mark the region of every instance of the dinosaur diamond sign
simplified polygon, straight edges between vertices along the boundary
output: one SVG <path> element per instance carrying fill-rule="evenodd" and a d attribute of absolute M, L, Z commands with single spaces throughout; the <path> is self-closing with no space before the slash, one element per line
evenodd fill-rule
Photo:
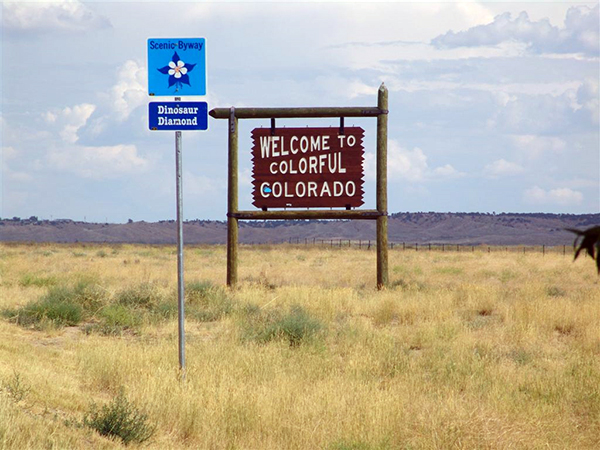
<path fill-rule="evenodd" d="M 174 38 L 166 39 L 150 38 L 148 42 L 148 92 L 150 96 L 206 96 L 206 42 L 204 38 Z"/>
<path fill-rule="evenodd" d="M 357 207 L 363 205 L 363 166 L 364 152 L 362 144 L 364 130 L 359 127 L 344 128 L 343 134 L 338 128 L 258 128 L 251 131 L 254 144 L 252 149 L 253 171 L 253 203 L 257 208 L 314 207 Z"/>

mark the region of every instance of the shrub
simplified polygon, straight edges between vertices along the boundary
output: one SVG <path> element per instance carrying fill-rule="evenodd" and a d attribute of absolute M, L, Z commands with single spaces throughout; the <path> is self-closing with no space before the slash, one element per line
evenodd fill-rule
<path fill-rule="evenodd" d="M 92 429 L 104 436 L 120 438 L 125 445 L 134 442 L 140 443 L 149 439 L 153 434 L 156 427 L 149 422 L 147 414 L 143 413 L 132 403 L 128 400 L 122 391 L 108 404 L 99 409 L 96 404 L 92 404 L 88 413 L 84 415 L 83 421 L 83 425 Z"/>
<path fill-rule="evenodd" d="M 2 314 L 12 320 L 19 325 L 24 326 L 29 326 L 33 325 L 38 327 L 45 323 L 49 323 L 54 326 L 59 327 L 76 325 L 82 320 L 83 314 L 83 309 L 78 305 L 67 299 L 51 298 L 46 297 L 15 310 L 5 310 Z"/>
<path fill-rule="evenodd" d="M 156 306 L 162 299 L 154 285 L 148 283 L 144 283 L 136 287 L 126 289 L 118 293 L 116 297 L 116 302 L 124 306 L 135 307 L 140 307 L 150 309 Z"/>
<path fill-rule="evenodd" d="M 52 276 L 47 276 L 47 277 L 35 275 L 27 273 L 27 274 L 23 275 L 19 281 L 19 284 L 23 287 L 35 286 L 38 287 L 45 287 L 54 286 L 57 282 L 56 277 Z"/>
<path fill-rule="evenodd" d="M 187 315 L 191 318 L 201 321 L 211 321 L 218 320 L 232 312 L 234 308 L 234 303 L 223 288 L 214 285 L 209 281 L 198 281 L 187 284 L 185 290 L 185 294 L 187 306 Z"/>
<path fill-rule="evenodd" d="M 71 326 L 76 325 L 84 319 L 87 315 L 91 314 L 104 303 L 104 293 L 96 286 L 80 280 L 74 287 L 62 286 L 53 287 L 39 299 L 15 310 L 4 310 L 3 315 L 18 324 L 24 326 L 33 326 L 40 327 L 46 323 L 56 327 Z"/>
<path fill-rule="evenodd" d="M 101 310 L 98 315 L 101 323 L 93 327 L 103 334 L 110 335 L 117 335 L 127 330 L 131 330 L 140 325 L 140 316 L 131 309 L 119 304 L 112 304 Z"/>
<path fill-rule="evenodd" d="M 246 316 L 248 320 L 243 325 L 243 334 L 244 338 L 254 340 L 261 343 L 265 343 L 274 340 L 280 339 L 287 340 L 291 347 L 296 347 L 314 337 L 317 333 L 323 329 L 322 323 L 318 320 L 310 316 L 301 306 L 296 305 L 291 307 L 289 312 L 283 315 L 277 312 L 263 313 L 257 313 Z"/>
<path fill-rule="evenodd" d="M 12 378 L 8 380 L 6 380 L 3 384 L 4 389 L 11 398 L 16 402 L 23 400 L 28 394 L 31 388 L 23 379 L 19 373 L 15 371 Z"/>

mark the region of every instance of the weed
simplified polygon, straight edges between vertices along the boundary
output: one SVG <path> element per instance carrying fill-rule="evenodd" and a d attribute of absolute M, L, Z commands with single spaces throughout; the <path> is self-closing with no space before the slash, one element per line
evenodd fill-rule
<path fill-rule="evenodd" d="M 52 276 L 40 276 L 28 273 L 23 275 L 19 281 L 19 284 L 23 287 L 35 286 L 38 287 L 48 287 L 56 285 L 57 281 L 56 277 Z"/>
<path fill-rule="evenodd" d="M 563 289 L 559 287 L 555 286 L 549 286 L 551 287 L 547 287 L 546 292 L 547 296 L 552 297 L 562 297 L 566 296 L 566 291 Z"/>
<path fill-rule="evenodd" d="M 4 382 L 3 385 L 4 389 L 12 399 L 16 402 L 23 400 L 28 394 L 31 388 L 23 379 L 21 375 L 18 372 L 14 371 L 12 377 Z"/>
<path fill-rule="evenodd" d="M 162 300 L 161 297 L 154 286 L 148 283 L 144 283 L 136 287 L 126 289 L 119 292 L 116 297 L 116 300 L 119 304 L 130 307 L 140 307 L 150 309 L 156 306 Z"/>
<path fill-rule="evenodd" d="M 71 326 L 76 325 L 104 303 L 104 292 L 94 285 L 82 280 L 72 287 L 64 286 L 54 286 L 38 300 L 17 309 L 3 310 L 2 315 L 22 326 L 34 326 L 39 329 L 46 325 L 53 327 Z"/>
<path fill-rule="evenodd" d="M 107 253 L 103 250 L 101 250 L 97 252 L 96 255 L 97 256 L 101 258 L 105 258 L 107 255 Z"/>
<path fill-rule="evenodd" d="M 50 298 L 46 297 L 15 310 L 4 310 L 3 315 L 21 326 L 34 326 L 40 329 L 45 323 L 55 327 L 70 326 L 78 324 L 82 320 L 83 314 L 83 309 L 78 305 L 67 299 Z"/>
<path fill-rule="evenodd" d="M 296 305 L 291 307 L 289 312 L 283 315 L 277 312 L 255 314 L 247 318 L 247 322 L 243 326 L 243 336 L 247 339 L 255 340 L 260 343 L 264 343 L 279 339 L 287 340 L 291 347 L 296 347 L 316 336 L 316 334 L 324 328 L 320 321 L 310 316 L 301 306 Z"/>
<path fill-rule="evenodd" d="M 137 408 L 134 404 L 129 401 L 122 391 L 108 404 L 99 409 L 96 404 L 92 404 L 88 413 L 84 415 L 83 421 L 83 425 L 92 429 L 104 436 L 120 438 L 125 445 L 132 443 L 141 443 L 149 439 L 154 433 L 156 427 L 149 422 L 148 416 Z"/>
<path fill-rule="evenodd" d="M 386 300 L 376 307 L 372 315 L 373 323 L 378 326 L 383 326 L 388 325 L 398 320 L 398 306 L 396 301 L 392 300 Z"/>
<path fill-rule="evenodd" d="M 141 320 L 140 315 L 131 309 L 119 304 L 112 304 L 100 310 L 97 317 L 102 321 L 93 328 L 105 335 L 121 335 L 124 331 L 134 329 L 140 325 Z"/>
<path fill-rule="evenodd" d="M 190 283 L 186 287 L 186 299 L 188 303 L 188 317 L 204 322 L 217 320 L 229 314 L 233 311 L 233 303 L 223 288 L 214 285 L 209 281 L 199 281 Z"/>

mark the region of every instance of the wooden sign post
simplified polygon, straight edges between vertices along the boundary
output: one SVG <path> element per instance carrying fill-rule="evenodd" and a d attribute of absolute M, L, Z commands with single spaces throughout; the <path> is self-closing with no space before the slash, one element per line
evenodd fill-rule
<path fill-rule="evenodd" d="M 346 219 L 355 220 L 377 220 L 377 287 L 382 290 L 388 283 L 387 158 L 387 137 L 388 91 L 382 82 L 378 92 L 377 107 L 248 108 L 215 108 L 208 113 L 215 119 L 228 119 L 228 199 L 227 284 L 232 287 L 237 284 L 238 234 L 238 220 Z M 271 127 L 253 130 L 253 156 L 254 174 L 253 204 L 261 210 L 247 211 L 238 211 L 238 119 L 271 119 Z M 363 205 L 363 129 L 356 127 L 344 127 L 345 117 L 377 117 L 377 156 L 376 209 L 350 209 Z M 340 117 L 340 128 L 275 128 L 275 118 L 333 118 Z M 332 207 L 345 208 L 334 210 L 269 210 L 269 208 L 306 208 Z"/>

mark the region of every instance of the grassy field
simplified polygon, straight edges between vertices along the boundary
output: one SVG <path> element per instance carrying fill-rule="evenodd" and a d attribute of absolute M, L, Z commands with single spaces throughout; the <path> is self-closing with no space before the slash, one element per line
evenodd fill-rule
<path fill-rule="evenodd" d="M 215 449 L 325 449 L 336 450 L 391 449 L 600 449 L 600 286 L 592 260 L 554 254 L 390 251 L 390 289 L 379 292 L 375 289 L 375 251 L 281 245 L 240 247 L 240 289 L 228 291 L 224 285 L 226 258 L 224 247 L 191 247 L 186 249 L 187 381 L 178 381 L 176 283 L 176 255 L 173 247 L 77 245 L 5 245 L 1 248 L 0 323 L 0 448 L 122 448 L 131 437 L 129 447 Z M 117 421 L 125 431 L 101 434 L 102 426 Z"/>

